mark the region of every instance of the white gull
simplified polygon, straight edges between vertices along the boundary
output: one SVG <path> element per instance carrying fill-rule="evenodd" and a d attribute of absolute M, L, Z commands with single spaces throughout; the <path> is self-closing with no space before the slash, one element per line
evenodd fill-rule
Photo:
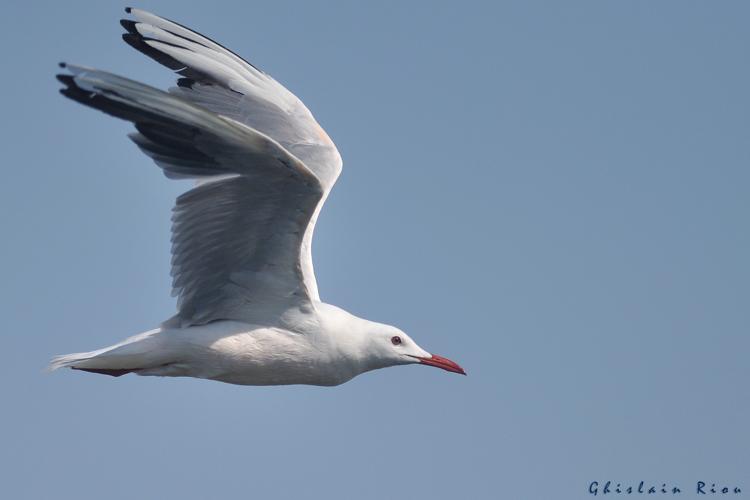
<path fill-rule="evenodd" d="M 454 361 L 428 353 L 397 327 L 362 319 L 320 300 L 311 258 L 311 243 L 317 215 L 341 170 L 342 162 L 336 147 L 302 102 L 274 79 L 216 42 L 176 23 L 142 10 L 127 8 L 132 19 L 120 21 L 126 32 L 122 38 L 131 46 L 180 74 L 178 85 L 167 92 L 96 69 L 62 64 L 69 72 L 57 76 L 64 85 L 60 92 L 70 99 L 133 123 L 137 131 L 129 136 L 171 179 L 195 179 L 199 185 L 178 197 L 173 213 L 172 258 L 173 293 L 178 297 L 177 314 L 157 328 L 100 350 L 58 356 L 51 361 L 50 369 L 65 367 L 115 376 L 133 373 L 140 375 L 196 377 L 244 385 L 308 384 L 329 386 L 341 384 L 361 373 L 384 367 L 418 363 L 466 374 Z"/>

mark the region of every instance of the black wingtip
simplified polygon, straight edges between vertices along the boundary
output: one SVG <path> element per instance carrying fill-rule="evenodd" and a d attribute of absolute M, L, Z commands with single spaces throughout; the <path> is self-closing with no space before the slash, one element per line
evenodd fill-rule
<path fill-rule="evenodd" d="M 58 81 L 69 87 L 75 87 L 74 79 L 72 75 L 60 74 L 55 75 L 55 76 Z"/>
<path fill-rule="evenodd" d="M 125 12 L 127 13 L 131 13 L 132 9 L 131 7 L 125 7 Z"/>
<path fill-rule="evenodd" d="M 194 79 L 190 78 L 180 78 L 177 80 L 177 84 L 179 87 L 192 89 L 192 87 L 196 82 Z"/>
<path fill-rule="evenodd" d="M 58 65 L 61 68 L 66 68 L 67 64 L 64 62 L 59 62 Z"/>
<path fill-rule="evenodd" d="M 137 35 L 138 33 L 136 27 L 136 22 L 131 20 L 121 19 L 120 22 L 121 26 L 129 33 Z"/>
<path fill-rule="evenodd" d="M 163 65 L 175 71 L 185 67 L 185 65 L 168 55 L 163 53 L 147 44 L 144 39 L 140 34 L 134 34 L 129 32 L 122 34 L 122 38 L 127 44 Z"/>

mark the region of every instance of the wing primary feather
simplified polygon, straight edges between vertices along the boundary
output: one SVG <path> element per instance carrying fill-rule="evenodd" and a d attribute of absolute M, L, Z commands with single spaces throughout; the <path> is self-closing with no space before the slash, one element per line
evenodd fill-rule
<path fill-rule="evenodd" d="M 216 48 L 222 50 L 232 57 L 259 72 L 264 73 L 263 71 L 228 48 L 211 38 L 170 19 L 155 15 L 148 12 L 136 9 L 132 9 L 126 12 L 135 16 L 139 21 L 150 22 L 155 26 L 165 30 L 172 34 L 193 42 L 198 43 L 208 48 Z"/>
<path fill-rule="evenodd" d="M 130 46 L 147 56 L 172 70 L 180 70 L 185 68 L 185 65 L 172 57 L 162 52 L 157 50 L 145 43 L 143 37 L 138 34 L 128 33 L 124 33 L 121 38 Z"/>
<path fill-rule="evenodd" d="M 170 92 L 218 114 L 240 122 L 269 136 L 302 161 L 329 191 L 341 171 L 341 158 L 335 146 L 304 104 L 274 79 L 219 43 L 178 23 L 138 9 L 131 9 L 132 20 L 124 20 L 125 40 L 132 46 L 154 60 L 178 73 L 181 77 Z"/>

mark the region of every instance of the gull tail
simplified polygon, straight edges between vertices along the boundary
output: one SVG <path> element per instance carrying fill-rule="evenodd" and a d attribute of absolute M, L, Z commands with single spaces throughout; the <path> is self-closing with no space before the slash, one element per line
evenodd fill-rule
<path fill-rule="evenodd" d="M 89 352 L 75 353 L 57 356 L 53 358 L 48 366 L 46 371 L 53 371 L 63 368 L 68 368 L 118 377 L 133 372 L 138 373 L 164 363 L 158 354 L 156 334 L 162 329 L 156 329 L 131 337 L 120 343 L 109 347 Z"/>
<path fill-rule="evenodd" d="M 82 353 L 75 353 L 57 356 L 52 359 L 46 370 L 53 371 L 66 367 L 71 369 L 103 374 L 118 377 L 136 371 L 136 369 L 114 368 L 88 368 L 83 366 L 94 363 L 99 365 L 104 359 L 94 359 L 108 349 Z"/>

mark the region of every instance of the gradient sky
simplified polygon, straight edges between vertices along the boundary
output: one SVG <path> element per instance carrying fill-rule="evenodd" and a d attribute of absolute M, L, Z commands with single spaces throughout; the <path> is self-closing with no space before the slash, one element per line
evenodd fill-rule
<path fill-rule="evenodd" d="M 750 263 L 750 71 L 748 64 L 750 5 L 742 1 L 290 2 L 284 1 L 184 2 L 165 0 L 134 5 L 186 24 L 223 43 L 268 72 L 302 98 L 338 145 L 345 168 L 319 220 L 313 250 L 322 298 L 367 318 L 398 325 L 428 349 L 461 362 L 468 378 L 414 365 L 367 373 L 340 387 L 244 387 L 199 380 L 100 376 L 76 372 L 42 373 L 51 355 L 98 348 L 153 327 L 175 311 L 169 292 L 169 212 L 175 196 L 189 185 L 170 181 L 124 137 L 131 126 L 61 98 L 54 77 L 58 60 L 94 66 L 166 88 L 174 80 L 170 72 L 121 43 L 118 23 L 125 5 L 115 2 L 13 2 L 3 7 L 3 181 L 0 186 L 3 355 L 0 378 L 3 401 L 0 497 L 16 499 L 240 498 L 245 499 L 580 499 L 592 480 L 679 485 L 688 499 L 697 480 L 743 487 L 750 496 Z"/>

